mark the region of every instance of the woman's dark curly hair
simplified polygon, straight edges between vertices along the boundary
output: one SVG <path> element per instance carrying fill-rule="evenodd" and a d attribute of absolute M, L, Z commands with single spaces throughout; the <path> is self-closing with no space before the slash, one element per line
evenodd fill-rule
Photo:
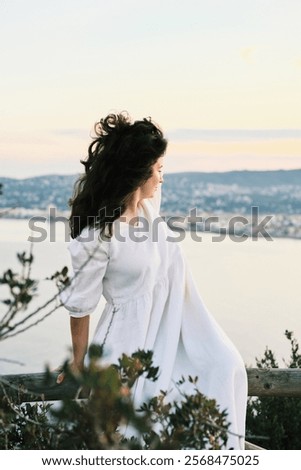
<path fill-rule="evenodd" d="M 165 151 L 167 146 L 167 141 L 159 127 L 152 122 L 150 118 L 136 121 L 132 123 L 127 113 L 110 114 L 95 124 L 94 128 L 96 136 L 89 146 L 87 159 L 80 162 L 85 166 L 85 172 L 75 183 L 73 196 L 68 203 L 71 207 L 70 224 L 72 238 L 76 238 L 86 226 L 100 229 L 102 235 L 107 225 L 109 230 L 109 236 L 112 236 L 112 222 L 123 214 L 134 191 L 152 176 L 152 166 Z"/>

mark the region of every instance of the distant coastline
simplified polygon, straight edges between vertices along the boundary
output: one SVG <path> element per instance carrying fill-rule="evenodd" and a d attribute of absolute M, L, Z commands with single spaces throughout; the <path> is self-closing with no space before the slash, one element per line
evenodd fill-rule
<path fill-rule="evenodd" d="M 192 224 L 187 222 L 187 217 L 176 215 L 178 214 L 169 214 L 161 212 L 162 217 L 166 220 L 167 223 L 172 222 L 172 229 L 178 228 L 187 231 L 208 232 L 214 234 L 220 234 L 225 233 L 232 236 L 240 238 L 244 234 L 248 236 L 252 236 L 252 225 L 251 220 L 247 221 L 247 217 L 244 225 L 238 222 L 233 230 L 229 229 L 231 219 L 235 221 L 235 217 L 241 217 L 239 214 L 231 213 L 216 214 L 212 213 L 202 213 L 203 220 L 213 220 L 218 218 L 218 221 L 210 222 L 210 227 L 206 229 L 202 223 Z M 266 226 L 266 230 L 271 238 L 282 238 L 301 239 L 301 214 L 288 215 L 282 214 L 274 214 L 269 222 Z M 39 210 L 19 209 L 0 209 L 0 219 L 23 220 L 29 220 L 33 218 L 37 218 L 37 226 L 39 220 L 48 223 L 55 222 L 49 215 L 49 211 Z M 65 218 L 67 222 L 70 213 L 69 211 L 55 211 L 57 219 Z M 265 214 L 261 214 L 261 221 L 265 216 Z M 57 223 L 61 223 L 59 220 Z"/>
<path fill-rule="evenodd" d="M 229 226 L 229 221 L 234 218 L 236 228 L 229 228 L 234 234 L 249 233 L 254 227 L 254 221 L 250 220 L 252 208 L 257 208 L 259 221 L 266 216 L 272 217 L 267 227 L 271 236 L 301 239 L 301 168 L 296 170 L 244 171 L 215 172 L 211 173 L 193 172 L 172 173 L 164 175 L 164 183 L 162 195 L 161 213 L 168 218 L 173 217 L 187 218 L 193 208 L 197 213 L 197 217 L 210 218 L 210 232 L 215 233 Z M 55 216 L 69 218 L 69 211 L 68 202 L 72 194 L 74 183 L 79 175 L 43 175 L 38 177 L 19 179 L 0 177 L 0 184 L 2 184 L 2 194 L 0 198 L 0 217 L 14 219 L 29 219 L 33 217 L 41 217 L 48 221 L 51 208 L 55 208 Z M 201 223 L 194 227 L 184 222 L 181 224 L 184 229 L 204 231 Z M 235 217 L 242 217 L 245 223 L 240 223 Z"/>

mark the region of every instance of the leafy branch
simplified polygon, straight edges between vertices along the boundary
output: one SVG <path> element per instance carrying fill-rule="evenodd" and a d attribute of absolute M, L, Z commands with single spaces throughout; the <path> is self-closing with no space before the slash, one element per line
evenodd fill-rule
<path fill-rule="evenodd" d="M 0 318 L 0 341 L 21 333 L 34 326 L 42 321 L 61 306 L 57 301 L 59 295 L 59 291 L 40 306 L 28 313 L 29 307 L 33 299 L 37 296 L 39 281 L 32 278 L 32 265 L 34 260 L 33 251 L 33 247 L 31 244 L 29 253 L 23 252 L 17 254 L 17 259 L 21 266 L 20 272 L 14 272 L 10 268 L 6 270 L 0 278 L 0 285 L 7 287 L 8 295 L 2 302 L 7 308 Z M 56 282 L 57 286 L 66 286 L 69 280 L 68 275 L 68 268 L 64 267 L 61 271 L 58 271 L 48 279 Z M 55 302 L 57 302 L 52 308 L 35 321 L 29 324 L 29 321 Z M 20 318 L 21 312 L 25 312 L 23 316 Z"/>

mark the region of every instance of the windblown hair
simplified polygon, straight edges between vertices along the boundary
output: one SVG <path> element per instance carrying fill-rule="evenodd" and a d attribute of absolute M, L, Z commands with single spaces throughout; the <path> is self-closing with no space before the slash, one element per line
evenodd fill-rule
<path fill-rule="evenodd" d="M 69 202 L 71 208 L 70 225 L 72 238 L 76 238 L 86 226 L 100 229 L 100 235 L 108 228 L 110 237 L 112 234 L 112 223 L 123 214 L 132 195 L 152 174 L 152 166 L 165 151 L 167 146 L 167 141 L 159 127 L 152 122 L 150 118 L 132 122 L 128 114 L 123 112 L 119 114 L 110 114 L 95 124 L 94 129 L 96 135 L 88 149 L 88 157 L 80 162 L 85 166 L 85 172 L 75 183 L 73 196 Z"/>

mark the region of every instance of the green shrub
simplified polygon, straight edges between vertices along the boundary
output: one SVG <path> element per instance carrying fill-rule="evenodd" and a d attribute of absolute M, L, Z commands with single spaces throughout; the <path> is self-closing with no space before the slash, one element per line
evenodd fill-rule
<path fill-rule="evenodd" d="M 290 397 L 258 397 L 256 398 L 249 398 L 247 410 L 247 435 L 252 436 L 251 441 L 267 449 L 276 450 L 301 450 L 301 399 Z M 291 347 L 291 354 L 288 362 L 283 363 L 286 368 L 301 368 L 301 356 L 299 353 L 299 346 L 292 332 L 285 330 L 285 336 L 290 341 Z M 274 354 L 271 350 L 267 348 L 262 359 L 256 359 L 256 364 L 258 368 L 279 368 Z"/>
<path fill-rule="evenodd" d="M 215 401 L 208 399 L 196 389 L 197 379 L 187 378 L 195 389 L 191 395 L 181 392 L 181 400 L 168 403 L 166 392 L 152 399 L 138 410 L 133 407 L 132 391 L 139 377 L 143 375 L 149 380 L 156 381 L 158 370 L 152 363 L 152 352 L 139 351 L 130 357 L 123 355 L 117 364 L 105 367 L 101 365 L 101 348 L 94 346 L 89 349 L 90 364 L 82 373 L 75 376 L 69 370 L 67 362 L 65 366 L 66 380 L 72 380 L 80 391 L 78 399 L 66 398 L 56 404 L 35 404 L 12 402 L 7 387 L 2 400 L 0 416 L 0 449 L 45 449 L 49 450 L 60 449 L 76 450 L 95 449 L 219 449 L 226 444 L 228 424 L 225 411 L 220 412 Z M 128 424 L 133 430 L 133 438 L 124 439 L 122 432 Z M 184 377 L 177 385 L 179 391 L 185 382 Z M 85 392 L 87 398 L 79 398 Z M 18 400 L 22 402 L 22 396 Z"/>

